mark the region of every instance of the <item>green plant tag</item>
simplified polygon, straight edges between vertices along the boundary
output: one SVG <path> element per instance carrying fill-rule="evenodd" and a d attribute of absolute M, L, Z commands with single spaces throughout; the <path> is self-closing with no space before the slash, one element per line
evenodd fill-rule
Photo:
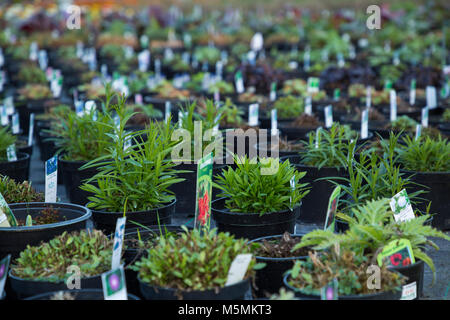
<path fill-rule="evenodd" d="M 270 101 L 275 101 L 276 99 L 276 82 L 272 82 L 271 86 L 270 97 Z"/>
<path fill-rule="evenodd" d="M 32 226 L 33 224 L 32 218 L 31 215 L 27 215 L 26 222 L 26 226 Z"/>
<path fill-rule="evenodd" d="M 104 298 L 106 300 L 128 300 L 124 271 L 123 266 L 120 266 L 119 268 L 106 272 L 101 275 Z"/>
<path fill-rule="evenodd" d="M 165 104 L 165 121 L 166 123 L 171 114 L 171 103 L 170 101 L 166 101 Z"/>
<path fill-rule="evenodd" d="M 9 207 L 2 194 L 0 193 L 0 225 L 3 226 L 10 227 L 8 226 L 16 227 L 18 224 L 16 219 L 12 211 Z M 8 225 L 5 225 L 4 217 L 2 215 L 6 215 Z M 2 219 L 3 221 L 2 223 L 1 221 Z"/>
<path fill-rule="evenodd" d="M 410 265 L 415 263 L 415 261 L 410 241 L 407 239 L 398 239 L 390 242 L 385 246 L 380 254 L 378 254 L 377 259 L 378 264 L 380 267 L 384 263 L 388 266 L 393 267 L 397 267 Z"/>
<path fill-rule="evenodd" d="M 385 81 L 385 84 L 384 89 L 387 90 L 391 90 L 392 88 L 392 81 L 388 79 Z"/>
<path fill-rule="evenodd" d="M 394 214 L 395 221 L 399 222 L 406 221 L 416 218 L 415 217 L 410 201 L 410 200 L 405 189 L 404 189 L 398 193 L 393 197 L 391 198 L 390 202 L 390 206 Z"/>
<path fill-rule="evenodd" d="M 307 89 L 308 93 L 315 93 L 319 92 L 319 78 L 315 77 L 309 77 L 307 83 Z"/>
<path fill-rule="evenodd" d="M 11 256 L 9 253 L 6 257 L 1 260 L 0 261 L 0 299 L 3 295 L 3 294 L 7 277 Z"/>
<path fill-rule="evenodd" d="M 195 214 L 194 229 L 199 225 L 209 228 L 210 222 L 211 207 L 212 191 L 212 179 L 213 157 L 213 152 L 198 161 L 197 173 L 196 196 L 196 205 Z"/>
<path fill-rule="evenodd" d="M 236 256 L 236 257 L 233 261 L 228 272 L 227 282 L 226 282 L 225 286 L 233 285 L 234 284 L 240 281 L 242 281 L 247 271 L 247 270 L 252 258 L 252 254 L 240 254 Z"/>
<path fill-rule="evenodd" d="M 321 300 L 338 300 L 338 282 L 337 278 L 334 278 L 333 281 L 331 281 L 325 286 L 321 288 Z"/>
<path fill-rule="evenodd" d="M 149 40 L 147 35 L 141 35 L 140 40 L 141 49 L 142 48 L 147 48 L 149 43 Z"/>
<path fill-rule="evenodd" d="M 341 188 L 340 186 L 336 186 L 329 198 L 326 217 L 324 228 L 324 230 L 329 230 L 334 231 L 335 217 L 338 205 L 340 193 L 341 193 Z"/>
<path fill-rule="evenodd" d="M 409 103 L 410 105 L 414 105 L 415 104 L 416 92 L 416 80 L 414 79 L 411 80 L 410 90 L 409 99 Z"/>
<path fill-rule="evenodd" d="M 7 147 L 7 157 L 8 161 L 17 161 L 17 158 L 15 146 L 16 145 L 12 144 Z"/>
<path fill-rule="evenodd" d="M 333 93 L 334 101 L 339 101 L 340 97 L 340 90 L 339 88 L 335 88 Z"/>

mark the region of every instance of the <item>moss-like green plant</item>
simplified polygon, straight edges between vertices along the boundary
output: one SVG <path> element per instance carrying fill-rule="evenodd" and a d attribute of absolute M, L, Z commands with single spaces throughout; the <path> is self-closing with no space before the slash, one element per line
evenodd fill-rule
<path fill-rule="evenodd" d="M 277 117 L 280 119 L 294 118 L 300 116 L 304 111 L 304 102 L 302 98 L 295 97 L 290 95 L 283 97 L 281 97 L 274 103 L 273 108 L 277 110 Z M 270 111 L 268 111 L 268 115 L 270 118 Z"/>
<path fill-rule="evenodd" d="M 0 193 L 4 196 L 6 203 L 17 203 L 40 202 L 44 202 L 44 193 L 38 192 L 31 186 L 31 182 L 26 181 L 19 183 L 9 177 L 0 175 Z"/>
<path fill-rule="evenodd" d="M 306 172 L 298 172 L 295 168 L 289 161 L 280 162 L 278 158 L 260 158 L 259 161 L 250 160 L 247 156 L 241 157 L 235 156 L 236 169 L 231 168 L 223 169 L 222 173 L 215 177 L 214 186 L 223 191 L 217 196 L 226 198 L 225 205 L 231 212 L 252 213 L 258 213 L 262 215 L 265 213 L 276 212 L 287 210 L 299 205 L 301 200 L 309 191 L 306 185 L 299 182 L 305 176 Z M 291 179 L 295 180 L 295 186 L 291 187 Z"/>
<path fill-rule="evenodd" d="M 217 91 L 221 94 L 230 94 L 234 92 L 234 86 L 231 84 L 225 81 L 218 81 L 209 87 L 208 92 L 208 93 L 212 94 L 216 92 Z"/>
<path fill-rule="evenodd" d="M 26 249 L 21 252 L 12 267 L 12 273 L 16 276 L 25 279 L 55 282 L 63 281 L 72 274 L 67 273 L 67 268 L 72 265 L 77 265 L 80 269 L 82 277 L 95 276 L 110 270 L 111 264 L 113 244 L 113 240 L 109 238 L 100 231 L 96 230 L 88 231 L 84 231 L 69 233 L 65 232 L 49 241 L 43 243 L 38 246 L 32 246 L 28 245 Z"/>
<path fill-rule="evenodd" d="M 52 93 L 48 85 L 44 84 L 28 84 L 22 88 L 18 90 L 19 94 L 19 99 L 22 100 L 31 100 L 44 99 L 48 99 L 53 97 Z"/>
<path fill-rule="evenodd" d="M 414 131 L 418 123 L 416 121 L 405 115 L 399 117 L 395 120 L 391 122 L 388 126 L 392 129 L 399 131 Z"/>
<path fill-rule="evenodd" d="M 217 233 L 216 229 L 201 232 L 197 228 L 189 232 L 185 228 L 185 233 L 177 236 L 161 237 L 158 244 L 154 248 L 148 249 L 148 254 L 135 264 L 132 268 L 139 272 L 139 277 L 142 281 L 155 286 L 187 291 L 196 290 L 205 290 L 224 287 L 226 283 L 229 269 L 231 264 L 238 254 L 252 253 L 252 246 L 248 246 L 245 239 L 236 239 L 228 233 Z M 252 258 L 244 279 L 247 279 L 254 275 L 254 271 L 263 265 L 256 265 L 256 259 Z"/>
<path fill-rule="evenodd" d="M 47 80 L 45 72 L 40 69 L 37 65 L 24 65 L 20 70 L 17 76 L 17 78 L 21 83 L 28 84 L 43 84 L 41 85 L 47 84 Z"/>

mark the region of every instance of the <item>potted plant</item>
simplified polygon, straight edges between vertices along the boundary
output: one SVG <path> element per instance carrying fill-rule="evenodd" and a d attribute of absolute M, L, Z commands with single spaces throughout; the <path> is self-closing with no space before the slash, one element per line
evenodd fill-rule
<path fill-rule="evenodd" d="M 219 199 L 214 200 L 211 205 L 212 209 L 212 214 L 219 231 L 226 231 L 238 237 L 245 237 L 251 239 L 271 235 L 281 234 L 287 231 L 293 234 L 295 225 L 295 220 L 300 214 L 301 201 L 309 191 L 306 189 L 307 184 L 299 183 L 307 172 L 298 172 L 289 161 L 280 162 L 279 158 L 264 158 L 250 159 L 246 156 L 235 156 L 234 161 L 237 169 L 230 168 L 223 170 L 221 174 L 216 176 L 213 185 L 221 191 L 218 195 Z"/>
<path fill-rule="evenodd" d="M 100 231 L 96 230 L 86 231 L 82 231 L 70 233 L 66 232 L 36 246 L 29 246 L 21 252 L 19 257 L 13 261 L 9 272 L 9 276 L 12 292 L 17 298 L 24 298 L 47 292 L 50 292 L 67 289 L 67 285 L 68 277 L 72 274 L 67 270 L 71 266 L 78 267 L 81 273 L 81 287 L 85 289 L 91 288 L 102 289 L 101 274 L 110 270 L 113 248 L 113 240 L 109 238 Z"/>
<path fill-rule="evenodd" d="M 243 280 L 231 285 L 226 285 L 228 272 L 231 264 L 238 254 L 252 253 L 252 249 L 246 243 L 246 239 L 236 239 L 228 233 L 217 232 L 216 229 L 201 231 L 197 229 L 185 232 L 179 237 L 160 238 L 159 244 L 148 250 L 148 254 L 132 267 L 138 272 L 138 279 L 140 283 L 141 292 L 145 299 L 154 300 L 173 300 L 177 299 L 194 300 L 213 300 L 217 299 L 226 300 L 234 300 L 243 299 L 245 295 L 250 289 L 250 280 L 254 274 L 254 270 L 261 267 L 256 264 L 256 259 L 252 258 Z"/>
<path fill-rule="evenodd" d="M 9 160 L 7 154 L 7 148 L 12 145 L 16 145 L 15 144 L 18 138 L 10 133 L 8 127 L 0 127 L 0 174 L 8 176 L 11 178 L 20 182 L 28 180 L 29 176 L 30 156 L 29 154 L 18 152 L 16 153 L 17 160 Z"/>
<path fill-rule="evenodd" d="M 272 106 L 268 106 L 267 109 L 273 109 L 277 110 L 277 120 L 282 124 L 291 121 L 301 115 L 304 111 L 304 103 L 303 99 L 299 98 L 289 95 L 278 98 Z M 261 118 L 261 126 L 264 128 L 270 128 L 271 114 L 271 110 L 267 110 L 264 117 Z"/>

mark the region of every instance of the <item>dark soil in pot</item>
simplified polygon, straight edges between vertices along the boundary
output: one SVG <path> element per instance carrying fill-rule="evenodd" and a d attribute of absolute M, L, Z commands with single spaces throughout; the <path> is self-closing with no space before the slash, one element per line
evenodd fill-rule
<path fill-rule="evenodd" d="M 19 253 L 26 248 L 27 245 L 37 245 L 42 241 L 46 241 L 50 240 L 56 236 L 61 234 L 65 231 L 69 232 L 86 228 L 86 222 L 91 216 L 91 211 L 84 207 L 77 205 L 65 203 L 45 203 L 37 202 L 35 203 L 24 203 L 10 204 L 9 206 L 13 212 L 17 220 L 25 220 L 27 215 L 31 215 L 34 220 L 42 214 L 42 211 L 50 207 L 57 211 L 60 218 L 60 222 L 41 225 L 35 225 L 27 227 L 7 227 L 0 228 L 0 256 L 5 256 L 10 253 L 14 259 L 18 257 Z"/>
<path fill-rule="evenodd" d="M 25 153 L 17 152 L 16 157 L 17 155 L 17 160 L 13 161 L 0 161 L 0 174 L 7 176 L 19 183 L 29 179 L 30 155 Z"/>
<path fill-rule="evenodd" d="M 239 213 L 231 212 L 225 208 L 225 198 L 221 198 L 213 201 L 211 205 L 212 218 L 214 219 L 219 232 L 229 232 L 239 238 L 253 239 L 266 236 L 282 234 L 285 232 L 294 233 L 295 221 L 300 214 L 300 210 L 301 204 L 297 205 L 292 211 L 290 209 L 278 212 L 266 213 L 262 215 L 258 213 Z"/>
<path fill-rule="evenodd" d="M 290 251 L 295 245 L 301 241 L 302 236 L 286 233 L 282 235 L 270 236 L 254 239 L 248 243 L 256 242 L 261 243 L 262 247 L 255 255 L 257 263 L 263 263 L 267 264 L 264 268 L 256 271 L 255 282 L 255 287 L 254 294 L 258 297 L 267 297 L 273 294 L 278 293 L 280 288 L 283 287 L 283 279 L 285 272 L 292 268 L 295 261 L 301 259 L 306 259 L 309 249 L 303 248 L 293 253 Z"/>
<path fill-rule="evenodd" d="M 29 297 L 23 300 L 104 300 L 104 294 L 102 289 L 82 289 L 78 290 L 74 289 L 75 290 L 68 290 L 49 292 L 44 293 Z M 128 300 L 140 300 L 138 297 L 132 294 L 128 293 Z M 62 294 L 63 298 L 60 298 Z"/>
<path fill-rule="evenodd" d="M 133 221 L 145 226 L 158 225 L 158 216 L 160 225 L 166 225 L 171 223 L 172 217 L 175 211 L 176 200 L 175 199 L 170 203 L 155 209 L 145 211 L 129 212 L 126 213 L 127 220 L 126 223 L 126 228 L 132 228 L 137 226 L 131 222 Z M 101 230 L 106 234 L 109 234 L 115 232 L 115 230 L 117 219 L 124 216 L 124 212 L 109 212 L 96 210 L 92 210 L 92 219 L 96 229 Z"/>

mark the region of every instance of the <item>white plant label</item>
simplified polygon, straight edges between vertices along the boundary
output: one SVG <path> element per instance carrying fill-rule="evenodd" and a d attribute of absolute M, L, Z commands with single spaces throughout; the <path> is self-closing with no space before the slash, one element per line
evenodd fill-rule
<path fill-rule="evenodd" d="M 241 94 L 245 91 L 244 86 L 244 85 L 241 72 L 237 72 L 235 76 L 235 81 L 236 91 L 240 94 Z"/>
<path fill-rule="evenodd" d="M 181 129 L 182 127 L 183 113 L 182 111 L 178 111 L 178 125 Z"/>
<path fill-rule="evenodd" d="M 15 112 L 14 104 L 12 96 L 9 96 L 4 99 L 4 107 L 5 105 L 7 115 L 13 115 Z"/>
<path fill-rule="evenodd" d="M 391 198 L 390 205 L 391 208 L 394 213 L 394 217 L 397 222 L 407 221 L 415 218 L 415 216 L 411 205 L 410 200 L 405 189 L 401 191 L 393 197 Z"/>
<path fill-rule="evenodd" d="M 34 113 L 32 113 L 30 114 L 29 125 L 29 129 L 28 142 L 28 146 L 31 146 L 33 142 L 34 130 L 34 120 L 35 116 Z"/>
<path fill-rule="evenodd" d="M 13 161 L 17 161 L 17 158 L 15 146 L 16 145 L 12 144 L 7 147 L 7 158 L 9 162 Z"/>
<path fill-rule="evenodd" d="M 417 298 L 417 284 L 416 282 L 412 282 L 402 287 L 402 293 L 401 300 L 412 300 L 416 298 Z"/>
<path fill-rule="evenodd" d="M 113 253 L 112 256 L 111 269 L 116 269 L 120 267 L 120 262 L 122 253 L 122 249 L 124 238 L 125 222 L 126 224 L 126 217 L 122 217 L 117 219 L 115 232 L 114 237 Z"/>
<path fill-rule="evenodd" d="M 0 261 L 0 298 L 3 296 L 5 285 L 8 273 L 9 264 L 10 264 L 11 255 L 9 254 L 1 260 Z"/>
<path fill-rule="evenodd" d="M 427 106 L 429 109 L 433 109 L 437 107 L 437 103 L 436 88 L 432 86 L 427 86 L 426 89 L 426 96 Z"/>
<path fill-rule="evenodd" d="M 259 105 L 257 104 L 250 104 L 249 107 L 249 118 L 248 122 L 249 126 L 256 126 L 258 125 L 258 121 L 259 115 L 258 117 L 259 111 Z"/>
<path fill-rule="evenodd" d="M 326 107 L 325 107 L 324 111 L 325 115 L 325 124 L 326 128 L 330 128 L 331 127 L 333 123 L 333 119 L 332 106 L 330 105 Z"/>
<path fill-rule="evenodd" d="M 263 48 L 263 43 L 264 43 L 263 39 L 263 35 L 259 32 L 255 33 L 251 40 L 250 46 L 252 50 L 257 52 Z"/>
<path fill-rule="evenodd" d="M 409 97 L 409 103 L 410 105 L 414 105 L 415 104 L 416 94 L 416 80 L 414 79 L 410 81 L 412 82 L 411 83 Z"/>
<path fill-rule="evenodd" d="M 143 50 L 142 52 L 138 54 L 138 65 L 139 71 L 144 72 L 146 72 L 150 63 L 150 54 L 149 50 Z"/>
<path fill-rule="evenodd" d="M 276 92 L 276 84 L 274 81 L 271 85 L 270 97 L 270 101 L 275 101 L 277 97 Z"/>
<path fill-rule="evenodd" d="M 295 181 L 295 174 L 290 180 L 290 186 L 292 191 L 293 191 L 294 193 L 296 184 Z M 292 207 L 292 196 L 290 196 L 290 204 L 291 212 L 293 208 Z"/>
<path fill-rule="evenodd" d="M 271 134 L 272 136 L 276 136 L 278 134 L 277 121 L 277 109 L 272 109 L 271 112 Z"/>
<path fill-rule="evenodd" d="M 369 110 L 367 109 L 362 112 L 361 121 L 361 137 L 362 139 L 366 139 L 368 136 L 368 126 Z"/>
<path fill-rule="evenodd" d="M 19 115 L 18 113 L 14 113 L 12 119 L 12 133 L 16 135 L 17 134 L 19 134 L 20 130 Z"/>
<path fill-rule="evenodd" d="M 369 108 L 371 107 L 371 86 L 368 86 L 366 89 L 366 107 Z"/>
<path fill-rule="evenodd" d="M 171 114 L 171 103 L 170 101 L 166 101 L 165 104 L 165 119 L 166 123 Z"/>
<path fill-rule="evenodd" d="M 125 275 L 123 266 L 119 266 L 118 268 L 113 269 L 110 271 L 106 272 L 101 275 L 103 292 L 104 296 L 104 300 L 128 300 L 127 290 L 126 286 Z"/>
<path fill-rule="evenodd" d="M 429 117 L 429 109 L 428 107 L 424 107 L 423 109 L 422 107 L 421 116 L 422 114 L 421 121 L 422 127 L 426 128 L 428 127 Z"/>
<path fill-rule="evenodd" d="M 9 123 L 8 115 L 7 114 L 6 107 L 4 106 L 0 106 L 1 125 L 3 126 L 7 126 Z"/>
<path fill-rule="evenodd" d="M 78 100 L 74 102 L 75 106 L 75 109 L 77 116 L 81 117 L 82 115 L 83 117 L 84 111 L 84 102 L 82 101 L 78 101 Z"/>
<path fill-rule="evenodd" d="M 241 281 L 242 281 L 247 271 L 247 270 L 252 258 L 252 254 L 240 254 L 236 256 L 236 257 L 233 261 L 230 267 L 228 274 L 227 281 L 225 285 L 226 286 L 232 285 Z"/>
<path fill-rule="evenodd" d="M 58 160 L 56 155 L 45 162 L 45 202 L 56 202 L 57 200 L 57 172 Z"/>
<path fill-rule="evenodd" d="M 422 125 L 421 124 L 417 124 L 416 127 L 415 141 L 416 140 L 418 140 L 420 138 L 422 129 Z"/>
<path fill-rule="evenodd" d="M 308 95 L 305 99 L 305 112 L 306 114 L 311 116 L 312 114 L 312 100 L 311 96 Z"/>
<path fill-rule="evenodd" d="M 317 149 L 319 146 L 320 130 L 321 132 L 322 128 L 320 125 L 316 130 L 315 148 Z"/>
<path fill-rule="evenodd" d="M 390 90 L 390 120 L 391 122 L 396 120 L 397 118 L 397 106 L 396 91 L 394 90 Z"/>

